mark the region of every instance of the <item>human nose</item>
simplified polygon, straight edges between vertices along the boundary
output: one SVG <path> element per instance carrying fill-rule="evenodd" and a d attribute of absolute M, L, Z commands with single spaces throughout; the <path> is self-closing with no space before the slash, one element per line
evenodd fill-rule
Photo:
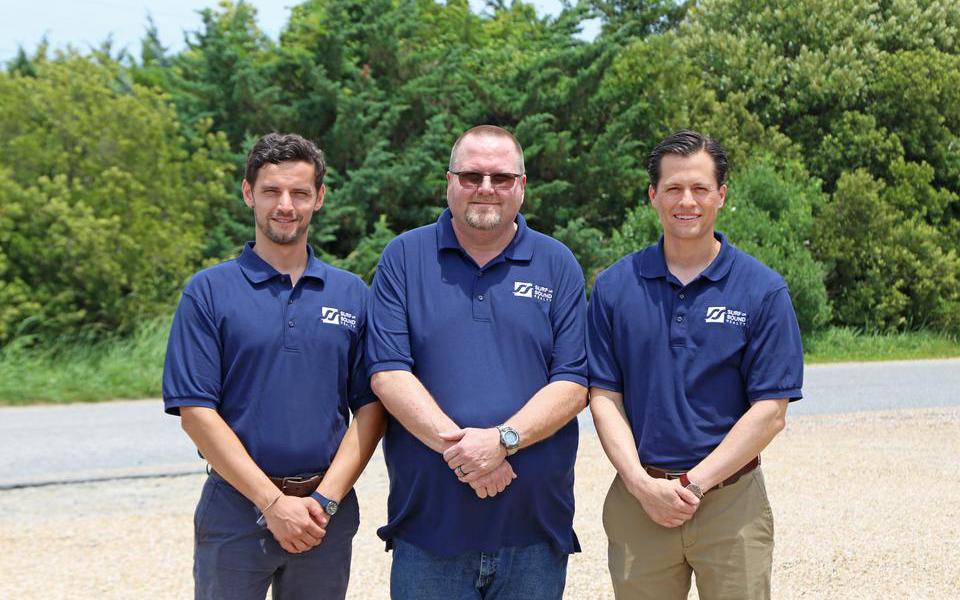
<path fill-rule="evenodd" d="M 287 191 L 283 191 L 279 196 L 278 203 L 278 208 L 284 210 L 293 210 L 294 204 L 291 194 Z"/>
<path fill-rule="evenodd" d="M 495 189 L 492 182 L 492 175 L 483 175 L 480 183 L 478 187 L 478 192 L 490 194 L 491 193 L 495 193 Z"/>

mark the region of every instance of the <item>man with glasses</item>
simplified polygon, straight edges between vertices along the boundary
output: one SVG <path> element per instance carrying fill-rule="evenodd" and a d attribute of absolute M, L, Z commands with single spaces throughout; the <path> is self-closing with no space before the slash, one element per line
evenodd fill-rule
<path fill-rule="evenodd" d="M 599 275 L 591 296 L 588 321 L 591 409 L 599 437 L 618 474 L 606 497 L 603 520 L 608 537 L 609 566 L 617 599 L 686 600 L 693 572 L 702 600 L 769 598 L 773 543 L 773 520 L 759 464 L 759 454 L 784 427 L 788 402 L 801 398 L 803 359 L 800 333 L 786 283 L 778 274 L 734 246 L 713 227 L 726 198 L 727 158 L 718 141 L 685 129 L 668 137 L 653 150 L 648 161 L 650 202 L 658 214 L 664 232 L 659 242 L 625 257 Z"/>
<path fill-rule="evenodd" d="M 187 284 L 173 321 L 164 369 L 163 396 L 166 413 L 180 415 L 183 428 L 211 466 L 196 510 L 194 568 L 196 599 L 263 599 L 271 584 L 274 598 L 344 598 L 349 576 L 352 542 L 360 521 L 354 485 L 381 437 L 386 418 L 382 407 L 370 391 L 363 363 L 368 288 L 358 277 L 317 260 L 306 239 L 310 221 L 323 204 L 325 163 L 321 150 L 302 136 L 273 134 L 261 137 L 249 152 L 242 190 L 244 200 L 254 213 L 256 242 L 248 243 L 238 257 L 201 271 Z"/>
<path fill-rule="evenodd" d="M 374 390 L 391 415 L 383 448 L 391 481 L 387 524 L 377 532 L 394 551 L 390 596 L 402 599 L 497 598 L 558 599 L 563 595 L 568 555 L 580 549 L 572 528 L 574 463 L 579 438 L 575 416 L 586 404 L 584 279 L 580 267 L 566 246 L 529 228 L 520 212 L 526 181 L 522 150 L 512 134 L 496 126 L 479 126 L 464 133 L 452 147 L 447 178 L 447 209 L 435 223 L 400 235 L 385 248 L 373 285 L 368 332 L 368 363 Z"/>

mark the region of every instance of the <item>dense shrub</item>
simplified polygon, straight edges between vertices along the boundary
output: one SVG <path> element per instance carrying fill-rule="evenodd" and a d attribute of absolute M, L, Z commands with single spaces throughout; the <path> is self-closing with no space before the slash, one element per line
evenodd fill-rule
<path fill-rule="evenodd" d="M 74 57 L 36 65 L 36 75 L 0 74 L 0 192 L 0 344 L 16 336 L 53 337 L 83 333 L 96 335 L 106 331 L 131 332 L 140 321 L 168 312 L 186 278 L 199 263 L 206 215 L 225 202 L 224 181 L 229 166 L 215 157 L 226 149 L 221 135 L 205 135 L 194 149 L 177 134 L 177 118 L 160 93 L 139 86 L 125 87 L 117 66 L 102 66 L 84 58 Z"/>

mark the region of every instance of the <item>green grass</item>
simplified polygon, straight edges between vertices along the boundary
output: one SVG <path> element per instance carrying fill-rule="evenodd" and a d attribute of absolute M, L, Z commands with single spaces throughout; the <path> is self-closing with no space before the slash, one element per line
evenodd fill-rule
<path fill-rule="evenodd" d="M 129 339 L 91 345 L 78 345 L 27 351 L 8 348 L 0 353 L 0 405 L 82 402 L 159 397 L 164 353 L 170 319 L 161 319 L 148 323 Z M 960 340 L 932 332 L 914 332 L 895 334 L 867 334 L 844 328 L 834 328 L 804 339 L 807 363 L 917 359 L 951 357 L 960 357 Z"/>
<path fill-rule="evenodd" d="M 107 342 L 26 350 L 6 348 L 0 355 L 0 404 L 9 404 L 88 402 L 115 399 L 131 399 L 159 397 L 164 356 L 170 323 L 170 319 L 160 319 L 146 323 L 132 338 Z"/>
<path fill-rule="evenodd" d="M 864 333 L 849 328 L 833 328 L 804 338 L 806 363 L 820 363 L 858 361 L 876 361 L 960 357 L 960 340 L 944 334 L 928 331 L 921 331 L 890 334 Z"/>

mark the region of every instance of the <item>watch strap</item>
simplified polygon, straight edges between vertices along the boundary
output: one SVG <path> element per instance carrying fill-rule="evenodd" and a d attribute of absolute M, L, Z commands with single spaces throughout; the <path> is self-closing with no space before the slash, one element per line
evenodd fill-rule
<path fill-rule="evenodd" d="M 310 495 L 313 499 L 317 501 L 328 515 L 333 516 L 338 508 L 339 507 L 338 503 L 324 496 L 315 490 Z"/>

